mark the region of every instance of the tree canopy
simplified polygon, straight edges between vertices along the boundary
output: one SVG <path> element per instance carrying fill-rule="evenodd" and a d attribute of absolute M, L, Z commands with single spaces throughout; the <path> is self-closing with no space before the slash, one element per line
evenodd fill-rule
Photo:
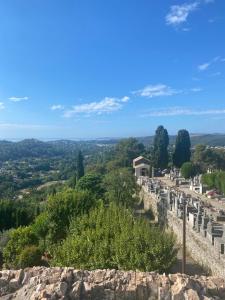
<path fill-rule="evenodd" d="M 169 139 L 167 130 L 162 126 L 159 126 L 156 130 L 154 140 L 153 159 L 153 161 L 154 167 L 158 168 L 163 169 L 167 168 L 169 159 L 168 152 Z"/>
<path fill-rule="evenodd" d="M 82 153 L 79 149 L 77 157 L 77 169 L 76 167 L 77 171 L 76 169 L 77 175 L 77 180 L 79 180 L 83 175 L 84 177 L 84 172 L 83 157 Z"/>
<path fill-rule="evenodd" d="M 191 145 L 189 133 L 187 130 L 183 129 L 181 130 L 179 130 L 178 133 L 177 138 L 176 136 L 175 150 L 173 154 L 173 163 L 175 166 L 180 168 L 185 162 L 189 162 L 191 157 L 191 149 L 190 151 Z"/>

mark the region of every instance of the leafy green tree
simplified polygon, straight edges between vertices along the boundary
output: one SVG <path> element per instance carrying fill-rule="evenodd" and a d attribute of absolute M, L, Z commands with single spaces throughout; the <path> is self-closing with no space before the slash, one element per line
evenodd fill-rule
<path fill-rule="evenodd" d="M 83 175 L 84 177 L 84 170 L 83 159 L 84 161 L 82 153 L 79 149 L 77 157 L 77 171 L 76 169 L 77 175 L 77 180 L 79 180 Z"/>
<path fill-rule="evenodd" d="M 189 133 L 187 130 L 183 129 L 181 130 L 179 130 L 178 133 L 177 138 L 176 136 L 175 150 L 173 154 L 173 163 L 175 166 L 180 168 L 185 162 L 189 162 L 191 157 L 191 149 L 190 151 L 191 145 Z"/>
<path fill-rule="evenodd" d="M 176 259 L 176 255 L 177 251 L 174 246 L 175 242 L 174 237 L 151 224 L 147 219 L 136 219 L 130 211 L 122 206 L 118 206 L 114 203 L 110 203 L 109 207 L 100 206 L 91 211 L 89 215 L 85 215 L 80 218 L 74 219 L 71 224 L 69 233 L 66 239 L 60 244 L 53 249 L 53 259 L 50 263 L 54 266 L 70 266 L 83 269 L 100 269 L 111 268 L 127 270 L 154 271 L 162 272 L 169 269 Z"/>
<path fill-rule="evenodd" d="M 100 174 L 91 172 L 93 173 L 88 173 L 83 176 L 78 182 L 76 186 L 76 189 L 79 190 L 86 190 L 90 192 L 94 195 L 99 199 L 103 197 L 104 193 L 104 190 L 102 186 L 102 177 Z"/>
<path fill-rule="evenodd" d="M 215 172 L 211 173 L 203 174 L 202 179 L 203 183 L 207 185 L 209 188 L 213 188 L 217 189 L 222 193 L 225 195 L 225 172 Z"/>
<path fill-rule="evenodd" d="M 106 175 L 104 179 L 103 186 L 105 187 L 106 193 L 106 197 L 108 201 L 112 201 L 118 204 L 124 205 L 128 207 L 132 207 L 134 203 L 135 203 L 137 199 L 136 194 L 137 196 L 137 185 L 134 177 L 130 170 L 126 168 L 122 168 L 120 169 L 116 169 L 110 172 Z"/>
<path fill-rule="evenodd" d="M 88 212 L 96 203 L 95 197 L 90 192 L 86 191 L 79 191 L 68 189 L 67 190 L 60 192 L 55 195 L 48 198 L 46 211 L 48 216 L 49 226 L 48 237 L 52 243 L 62 239 L 66 236 L 67 229 L 72 218 L 76 217 Z"/>
<path fill-rule="evenodd" d="M 36 236 L 33 232 L 31 227 L 30 226 L 28 227 L 19 227 L 15 229 L 10 232 L 9 240 L 6 246 L 3 251 L 3 255 L 4 261 L 8 267 L 12 267 L 16 268 L 20 267 L 20 255 L 22 251 L 23 251 L 25 247 L 33 245 L 38 245 L 38 240 Z"/>
<path fill-rule="evenodd" d="M 195 176 L 197 172 L 196 171 L 196 167 L 193 163 L 189 162 L 185 162 L 181 167 L 181 173 L 184 178 L 187 179 Z"/>
<path fill-rule="evenodd" d="M 49 226 L 50 222 L 49 216 L 47 211 L 45 211 L 39 215 L 35 220 L 35 222 L 31 225 L 33 231 L 38 238 L 39 240 L 39 245 L 45 249 L 46 245 L 46 238 L 48 234 L 49 230 Z"/>
<path fill-rule="evenodd" d="M 116 159 L 120 167 L 130 167 L 132 164 L 133 159 L 139 156 L 144 153 L 145 148 L 143 144 L 138 142 L 138 140 L 134 138 L 130 138 L 126 139 L 122 139 L 116 146 L 116 150 L 115 148 L 116 154 Z"/>
<path fill-rule="evenodd" d="M 4 200 L 0 200 L 0 230 L 6 230 L 12 228 L 17 228 L 17 227 L 25 225 L 29 225 L 34 219 L 36 215 L 35 210 L 37 207 L 37 205 L 31 202 L 21 201 Z"/>
<path fill-rule="evenodd" d="M 154 140 L 153 159 L 153 163 L 155 168 L 165 169 L 168 165 L 168 151 L 169 139 L 167 130 L 162 126 L 159 126 L 156 131 L 155 134 Z"/>

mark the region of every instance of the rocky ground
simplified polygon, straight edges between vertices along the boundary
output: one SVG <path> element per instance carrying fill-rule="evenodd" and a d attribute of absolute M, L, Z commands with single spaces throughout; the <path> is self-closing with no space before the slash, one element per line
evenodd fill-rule
<path fill-rule="evenodd" d="M 15 299 L 20 300 L 45 300 L 50 299 L 54 300 L 59 299 L 79 299 L 118 300 L 127 299 L 132 300 L 136 299 L 145 300 L 161 299 L 166 300 L 183 300 L 187 299 L 194 300 L 201 299 L 205 300 L 210 299 L 225 299 L 225 279 L 212 277 L 198 276 L 194 277 L 180 274 L 166 275 L 161 275 L 151 272 L 126 272 L 114 270 L 106 270 L 84 271 L 76 270 L 72 268 L 55 268 L 35 267 L 23 270 L 4 270 L 0 271 L 0 299 L 5 300 Z"/>

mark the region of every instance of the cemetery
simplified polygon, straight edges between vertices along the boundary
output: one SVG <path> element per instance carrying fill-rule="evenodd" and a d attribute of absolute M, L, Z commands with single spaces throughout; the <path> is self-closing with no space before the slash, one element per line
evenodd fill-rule
<path fill-rule="evenodd" d="M 218 203 L 216 207 L 210 201 L 205 201 L 198 195 L 206 191 L 206 187 L 203 187 L 200 180 L 201 177 L 195 178 L 189 182 L 184 183 L 184 179 L 179 177 L 179 171 L 174 171 L 164 177 L 159 177 L 137 176 L 137 182 L 141 187 L 141 196 L 146 210 L 151 208 L 155 216 L 155 221 L 159 223 L 161 226 L 165 226 L 173 231 L 177 238 L 178 243 L 182 245 L 183 214 L 186 214 L 186 247 L 188 252 L 195 261 L 211 272 L 214 276 L 225 276 L 225 210 L 222 204 Z M 193 196 L 193 187 L 195 187 L 194 191 L 197 196 Z"/>

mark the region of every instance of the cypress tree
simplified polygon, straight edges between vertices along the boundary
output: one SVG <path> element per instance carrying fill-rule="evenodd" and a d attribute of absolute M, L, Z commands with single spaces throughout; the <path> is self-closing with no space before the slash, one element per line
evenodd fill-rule
<path fill-rule="evenodd" d="M 190 151 L 191 145 L 189 133 L 187 130 L 183 129 L 181 130 L 179 130 L 176 138 L 175 149 L 174 153 L 173 154 L 173 163 L 175 166 L 180 168 L 181 167 L 183 163 L 188 162 L 190 161 L 191 155 L 191 149 Z"/>
<path fill-rule="evenodd" d="M 77 161 L 77 180 L 78 180 L 82 177 L 84 176 L 84 169 L 83 160 L 83 156 L 81 151 L 78 152 Z"/>
<path fill-rule="evenodd" d="M 153 155 L 154 161 L 153 163 L 155 168 L 165 169 L 168 165 L 168 151 L 169 139 L 167 130 L 162 126 L 159 126 L 156 131 L 155 133 L 154 142 L 154 146 Z"/>

